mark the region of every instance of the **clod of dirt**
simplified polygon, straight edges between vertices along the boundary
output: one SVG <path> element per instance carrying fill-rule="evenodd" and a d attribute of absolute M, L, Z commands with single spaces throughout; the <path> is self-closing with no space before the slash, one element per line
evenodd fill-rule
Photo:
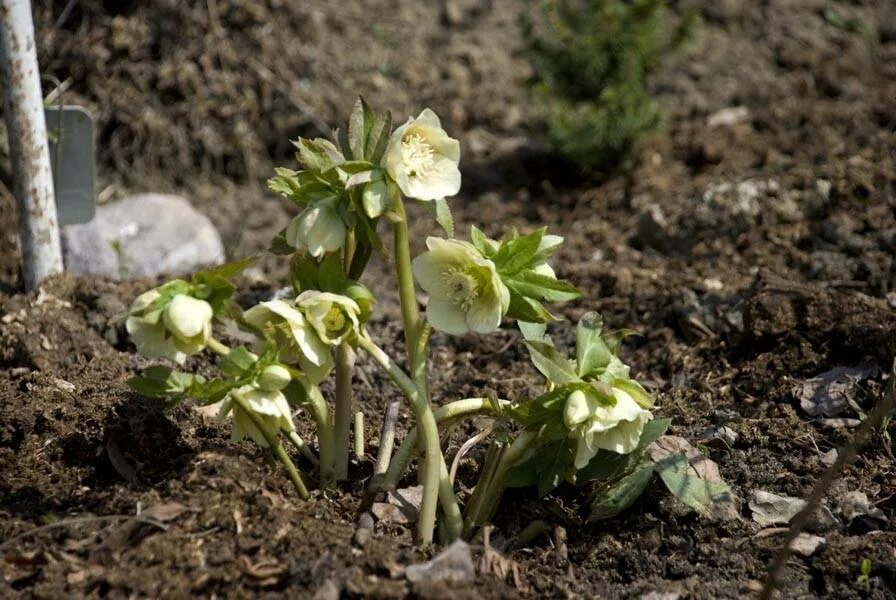
<path fill-rule="evenodd" d="M 821 374 L 798 383 L 794 387 L 793 392 L 795 397 L 799 400 L 801 408 L 809 415 L 815 417 L 820 416 L 835 417 L 851 407 L 857 408 L 859 404 L 856 399 L 862 381 L 877 375 L 879 369 L 876 363 L 864 363 L 856 367 L 836 367 Z"/>
<path fill-rule="evenodd" d="M 475 567 L 472 559 L 470 546 L 462 540 L 456 540 L 430 561 L 420 564 L 408 566 L 406 570 L 406 577 L 412 583 L 463 583 L 471 582 L 475 577 Z"/>

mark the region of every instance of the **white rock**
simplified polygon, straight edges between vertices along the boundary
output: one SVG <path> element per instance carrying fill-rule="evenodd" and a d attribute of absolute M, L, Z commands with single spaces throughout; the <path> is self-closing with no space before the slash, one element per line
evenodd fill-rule
<path fill-rule="evenodd" d="M 467 583 L 473 581 L 475 577 L 475 568 L 471 554 L 470 546 L 462 540 L 456 540 L 430 561 L 421 564 L 408 566 L 405 573 L 408 580 L 413 583 L 424 581 L 428 583 Z"/>
<path fill-rule="evenodd" d="M 74 274 L 99 276 L 115 279 L 135 277 L 150 277 L 162 274 L 184 275 L 202 267 L 223 262 L 225 258 L 223 245 L 219 234 L 209 219 L 192 207 L 187 200 L 178 196 L 152 193 L 132 196 L 97 208 L 95 217 L 90 223 L 66 226 L 61 230 L 66 269 Z"/>
<path fill-rule="evenodd" d="M 791 542 L 790 547 L 793 552 L 802 556 L 807 557 L 811 556 L 826 545 L 826 539 L 816 535 L 801 533 Z"/>

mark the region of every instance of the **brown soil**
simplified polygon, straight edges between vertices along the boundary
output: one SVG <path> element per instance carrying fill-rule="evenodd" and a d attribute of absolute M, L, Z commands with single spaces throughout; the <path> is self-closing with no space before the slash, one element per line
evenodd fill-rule
<path fill-rule="evenodd" d="M 583 493 L 564 487 L 543 503 L 524 491 L 508 496 L 496 532 L 511 537 L 535 517 L 565 531 L 566 549 L 551 534 L 509 554 L 521 577 L 504 581 L 484 569 L 470 586 L 413 588 L 403 577 L 403 566 L 425 559 L 406 527 L 380 524 L 363 546 L 353 541 L 361 490 L 348 488 L 298 503 L 281 471 L 266 464 L 251 444 L 231 445 L 227 426 L 184 405 L 170 411 L 127 390 L 125 379 L 144 366 L 115 318 L 150 281 L 119 283 L 59 276 L 36 294 L 22 294 L 13 205 L 5 192 L 0 205 L 0 531 L 4 597 L 129 596 L 148 597 L 289 595 L 302 598 L 334 587 L 346 596 L 397 597 L 637 597 L 656 590 L 697 598 L 741 597 L 756 589 L 782 535 L 760 535 L 746 502 L 755 489 L 804 498 L 824 469 L 824 453 L 851 440 L 851 429 L 827 426 L 803 413 L 792 392 L 795 383 L 833 368 L 875 360 L 884 374 L 865 381 L 854 402 L 865 412 L 882 396 L 896 351 L 896 314 L 893 310 L 896 240 L 896 19 L 892 2 L 680 2 L 701 7 L 704 20 L 694 43 L 654 84 L 667 109 L 668 126 L 648 142 L 633 173 L 598 183 L 581 182 L 524 136 L 532 109 L 521 86 L 527 74 L 512 26 L 520 1 L 459 2 L 461 20 L 430 12 L 424 3 L 368 3 L 376 27 L 357 9 L 340 10 L 327 3 L 216 1 L 185 9 L 179 3 L 81 2 L 61 28 L 52 29 L 65 1 L 38 8 L 42 65 L 72 83 L 66 101 L 82 101 L 96 111 L 100 124 L 101 180 L 108 196 L 150 187 L 183 192 L 211 214 L 236 257 L 259 249 L 284 222 L 288 211 L 260 185 L 271 164 L 287 162 L 285 140 L 343 118 L 356 92 L 402 115 L 430 103 L 465 144 L 465 192 L 453 202 L 460 226 L 478 222 L 490 233 L 545 223 L 568 239 L 556 267 L 585 292 L 585 299 L 561 307 L 555 338 L 572 342 L 571 322 L 587 310 L 600 310 L 611 326 L 637 328 L 623 355 L 657 394 L 660 415 L 673 417 L 673 429 L 709 454 L 737 495 L 741 520 L 715 522 L 685 509 L 656 486 L 615 521 L 582 524 Z M 884 512 L 888 522 L 857 519 L 824 533 L 828 545 L 812 557 L 791 559 L 783 581 L 784 597 L 891 597 L 896 585 L 896 487 L 891 424 L 838 480 L 827 501 L 836 514 L 843 493 L 860 489 Z M 523 397 L 540 383 L 511 329 L 490 337 L 434 337 L 435 397 L 450 399 L 493 389 L 505 397 Z M 397 393 L 371 365 L 364 361 L 356 384 L 367 416 L 369 454 L 375 453 L 380 415 Z M 401 352 L 394 288 L 374 262 L 369 279 L 383 311 L 373 327 L 384 347 Z M 275 260 L 245 286 L 247 303 L 277 287 Z M 707 116 L 729 106 L 748 106 L 746 120 L 710 127 Z M 718 190 L 722 183 L 758 191 L 752 209 Z M 705 430 L 723 424 L 738 434 L 731 446 L 706 442 Z M 837 28 L 829 11 L 864 24 L 863 34 Z M 873 564 L 868 588 L 856 582 L 864 558 Z M 130 518 L 140 509 L 164 522 L 165 529 Z M 266 83 L 263 68 L 242 68 L 249 55 L 280 79 Z M 433 228 L 415 211 L 418 240 Z M 204 373 L 213 364 L 198 358 L 189 367 Z M 370 456 L 353 467 L 369 474 Z"/>

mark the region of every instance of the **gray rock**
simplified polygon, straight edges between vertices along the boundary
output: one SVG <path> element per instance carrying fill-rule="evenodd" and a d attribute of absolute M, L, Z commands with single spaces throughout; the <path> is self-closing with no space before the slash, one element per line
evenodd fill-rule
<path fill-rule="evenodd" d="M 150 277 L 162 274 L 184 275 L 204 266 L 221 263 L 225 258 L 223 245 L 219 234 L 209 219 L 192 207 L 186 199 L 175 195 L 155 194 L 141 194 L 97 207 L 95 218 L 90 223 L 66 226 L 61 230 L 66 270 L 79 275 L 93 275 L 116 279 L 135 277 Z"/>
<path fill-rule="evenodd" d="M 819 375 L 802 381 L 796 384 L 793 389 L 794 396 L 799 400 L 802 410 L 811 416 L 836 417 L 851 407 L 857 406 L 856 398 L 860 393 L 863 381 L 877 375 L 879 369 L 876 363 L 863 363 L 857 367 L 836 367 Z"/>
<path fill-rule="evenodd" d="M 408 566 L 405 573 L 408 580 L 412 583 L 467 583 L 473 581 L 475 577 L 475 567 L 472 559 L 470 546 L 462 540 L 456 540 L 431 560 L 425 563 Z"/>
<path fill-rule="evenodd" d="M 840 511 L 847 521 L 852 521 L 855 519 L 865 517 L 885 523 L 887 520 L 885 513 L 871 502 L 865 493 L 855 490 L 844 494 L 839 503 Z"/>
<path fill-rule="evenodd" d="M 754 490 L 752 499 L 749 504 L 755 522 L 764 527 L 775 525 L 786 525 L 806 506 L 806 502 L 799 498 L 782 496 L 761 490 Z M 828 531 L 838 526 L 839 522 L 830 509 L 822 505 L 815 512 L 809 520 L 809 528 L 818 531 Z"/>

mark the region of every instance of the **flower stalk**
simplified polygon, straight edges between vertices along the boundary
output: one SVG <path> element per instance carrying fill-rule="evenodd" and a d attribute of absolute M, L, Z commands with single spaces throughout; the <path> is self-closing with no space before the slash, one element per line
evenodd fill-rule
<path fill-rule="evenodd" d="M 355 353 L 347 343 L 341 343 L 336 350 L 335 373 L 335 393 L 334 430 L 335 443 L 334 454 L 334 475 L 337 481 L 342 481 L 348 479 L 348 471 L 350 435 L 354 411 L 351 382 L 355 361 Z"/>

